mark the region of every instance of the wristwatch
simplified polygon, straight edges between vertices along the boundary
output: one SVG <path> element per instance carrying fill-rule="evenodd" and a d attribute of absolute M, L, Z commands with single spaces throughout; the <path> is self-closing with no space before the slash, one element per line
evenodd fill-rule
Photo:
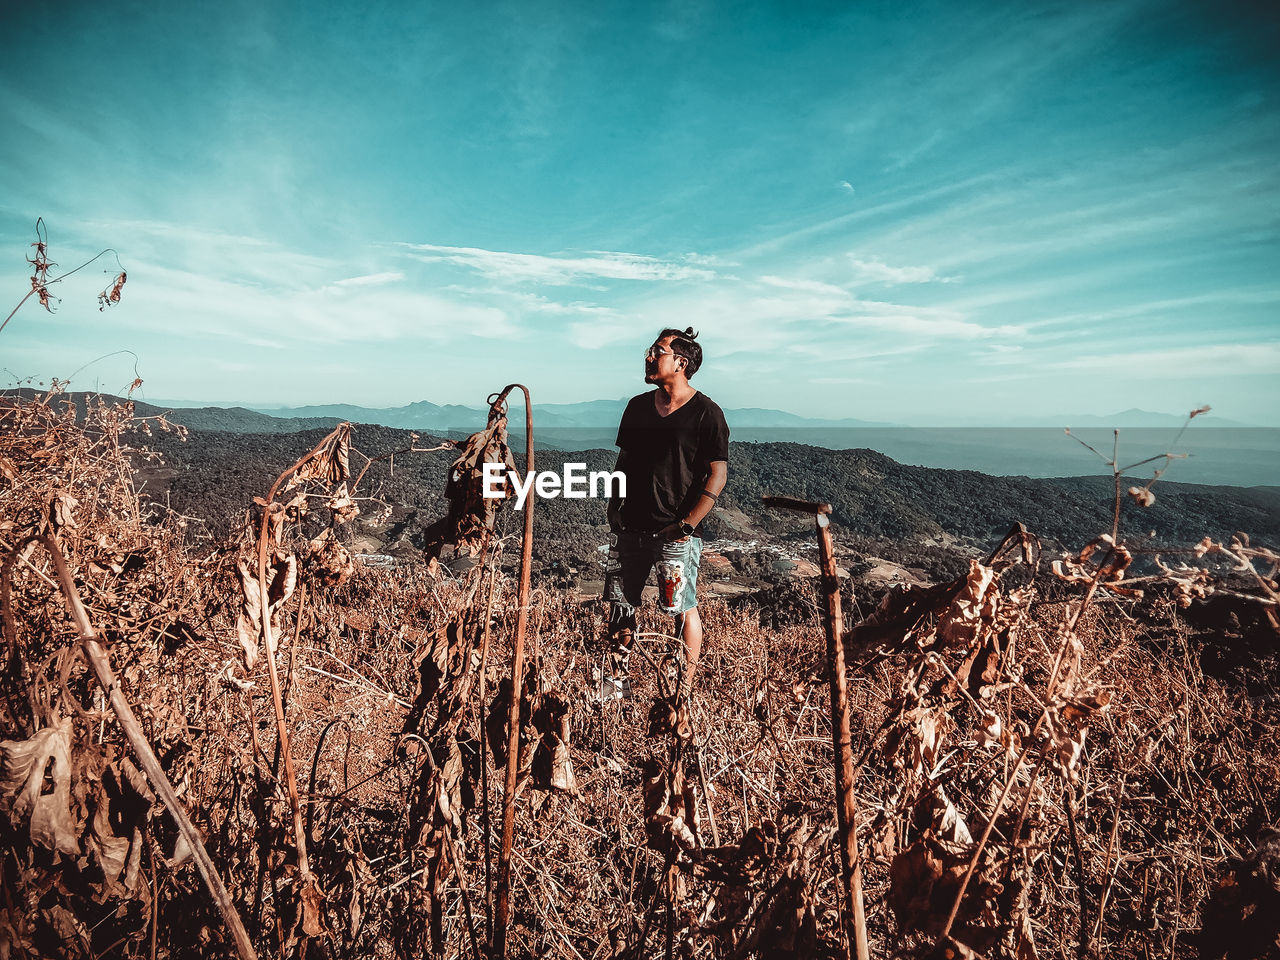
<path fill-rule="evenodd" d="M 692 536 L 695 531 L 695 527 L 686 521 L 681 521 L 679 525 L 679 529 L 684 536 Z"/>

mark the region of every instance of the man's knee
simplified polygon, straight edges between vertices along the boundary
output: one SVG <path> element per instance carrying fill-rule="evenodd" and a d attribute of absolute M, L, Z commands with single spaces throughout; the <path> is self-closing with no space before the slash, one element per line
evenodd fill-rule
<path fill-rule="evenodd" d="M 678 631 L 682 630 L 686 628 L 695 629 L 700 628 L 701 624 L 697 606 L 675 616 L 675 624 Z"/>
<path fill-rule="evenodd" d="M 637 626 L 635 607 L 628 604 L 613 603 L 610 608 L 608 632 L 612 646 L 625 649 L 631 646 Z"/>

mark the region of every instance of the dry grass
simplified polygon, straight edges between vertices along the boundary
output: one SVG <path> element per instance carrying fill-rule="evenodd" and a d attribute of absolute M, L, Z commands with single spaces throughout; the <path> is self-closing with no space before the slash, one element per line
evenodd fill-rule
<path fill-rule="evenodd" d="M 261 956 L 473 956 L 487 952 L 502 797 L 501 769 L 483 750 L 502 743 L 517 584 L 490 572 L 495 552 L 515 546 L 471 528 L 484 562 L 463 580 L 423 569 L 350 569 L 323 535 L 359 493 L 340 472 L 319 472 L 290 490 L 316 509 L 282 516 L 268 547 L 297 560 L 297 584 L 273 609 L 283 723 L 274 720 L 262 619 L 248 624 L 256 662 L 242 643 L 251 581 L 236 568 L 261 542 L 263 507 L 242 541 L 213 547 L 189 543 L 184 518 L 148 513 L 133 489 L 130 411 L 102 406 L 81 426 L 54 399 L 0 409 L 0 546 L 6 553 L 36 531 L 55 536 L 130 699 L 226 884 Z M 1194 638 L 1151 583 L 1144 601 L 1116 597 L 1119 550 L 1105 545 L 1063 572 L 1084 579 L 1060 596 L 1011 555 L 974 567 L 968 580 L 891 598 L 851 639 L 850 691 L 871 955 L 1195 956 L 1207 898 L 1243 937 L 1244 916 L 1280 916 L 1223 897 L 1220 880 L 1278 814 L 1277 701 L 1205 677 Z M 642 612 L 641 657 L 633 657 L 634 700 L 598 706 L 592 696 L 604 629 L 601 605 L 535 589 L 528 610 L 528 662 L 508 953 L 513 956 L 618 957 L 842 956 L 830 724 L 820 619 L 766 632 L 753 612 L 712 600 L 701 607 L 708 641 L 689 708 L 667 699 L 680 654 L 652 612 Z M 0 845 L 3 861 L 0 956 L 123 957 L 231 955 L 226 928 L 141 775 L 80 655 L 75 632 L 45 555 L 24 549 L 9 566 L 8 664 L 0 698 Z M 29 802 L 14 758 L 42 732 L 70 722 L 67 764 L 41 767 Z M 300 863 L 284 759 L 293 755 L 307 862 Z M 1212 586 L 1216 575 L 1187 568 L 1179 579 Z M 306 874 L 324 895 L 307 915 Z"/>

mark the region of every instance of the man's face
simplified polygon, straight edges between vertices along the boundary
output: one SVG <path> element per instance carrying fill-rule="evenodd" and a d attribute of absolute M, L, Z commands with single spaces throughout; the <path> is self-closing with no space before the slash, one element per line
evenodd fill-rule
<path fill-rule="evenodd" d="M 674 338 L 668 337 L 659 340 L 649 347 L 645 357 L 645 383 L 653 383 L 662 380 L 683 368 L 684 359 L 675 355 L 672 351 L 671 343 Z"/>

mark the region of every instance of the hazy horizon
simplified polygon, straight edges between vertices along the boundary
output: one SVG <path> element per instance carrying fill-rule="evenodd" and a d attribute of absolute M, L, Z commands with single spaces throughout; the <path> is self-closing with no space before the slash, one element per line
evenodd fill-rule
<path fill-rule="evenodd" d="M 1118 422 L 1133 415 L 1172 418 L 1170 423 L 1131 425 L 1141 429 L 1158 429 L 1166 426 L 1179 427 L 1191 411 L 1177 412 L 1131 408 L 1102 414 L 1065 413 L 1059 416 L 1051 414 L 1028 417 L 1006 416 L 1002 419 L 974 420 L 926 414 L 921 418 L 896 422 L 884 422 L 882 426 L 892 428 L 958 428 L 1023 427 L 1068 428 L 1073 421 L 1093 429 L 1107 426 L 1097 421 L 1114 419 Z M 316 403 L 264 403 L 245 401 L 176 400 L 172 398 L 146 398 L 139 392 L 136 398 L 155 405 L 185 408 L 204 407 L 230 408 L 237 407 L 268 413 L 275 411 L 284 412 L 314 407 L 349 406 L 374 410 L 401 409 L 423 401 L 440 407 L 459 406 L 482 411 L 485 407 L 483 403 L 465 400 L 423 398 L 394 406 L 372 406 L 351 401 L 333 400 Z M 1236 420 L 1220 417 L 1212 410 L 1193 419 L 1189 428 L 1201 429 L 1205 427 L 1272 430 L 1280 428 L 1280 422 L 1272 424 Z M 546 401 L 545 405 L 556 406 L 601 402 L 626 402 L 634 393 L 612 397 L 596 397 L 562 401 Z M 784 407 L 750 404 L 729 409 L 762 409 L 803 416 Z M 518 396 L 512 400 L 513 409 L 520 407 L 523 401 Z M 846 419 L 834 416 L 823 418 L 811 417 L 805 419 Z M 543 403 L 534 397 L 535 410 Z M 864 420 L 860 416 L 847 419 Z"/>

